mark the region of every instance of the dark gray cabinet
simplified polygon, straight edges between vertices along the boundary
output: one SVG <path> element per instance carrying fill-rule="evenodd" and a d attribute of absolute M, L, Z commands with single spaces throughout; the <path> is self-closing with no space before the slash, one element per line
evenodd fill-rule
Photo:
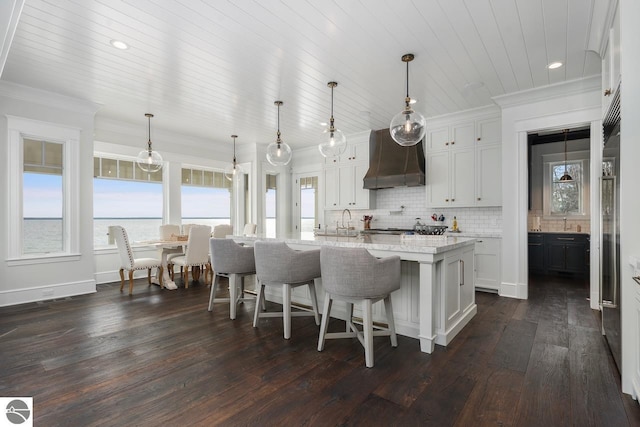
<path fill-rule="evenodd" d="M 547 274 L 554 273 L 569 273 L 585 275 L 589 273 L 589 235 L 585 234 L 559 233 L 529 233 L 528 255 L 530 271 Z"/>
<path fill-rule="evenodd" d="M 533 272 L 541 273 L 545 273 L 544 260 L 544 248 L 543 233 L 529 233 L 528 240 L 528 258 L 529 270 Z"/>

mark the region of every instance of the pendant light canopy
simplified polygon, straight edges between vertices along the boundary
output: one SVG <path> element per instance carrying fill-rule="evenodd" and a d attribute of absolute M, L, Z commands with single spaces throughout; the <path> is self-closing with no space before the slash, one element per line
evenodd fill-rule
<path fill-rule="evenodd" d="M 406 54 L 402 56 L 402 61 L 406 63 L 406 81 L 407 91 L 405 101 L 405 106 L 404 110 L 397 114 L 392 120 L 389 128 L 391 136 L 395 142 L 402 146 L 411 146 L 415 145 L 422 140 L 426 132 L 426 120 L 424 116 L 410 107 L 411 99 L 409 95 L 409 64 L 414 58 L 414 54 Z"/>
<path fill-rule="evenodd" d="M 228 166 L 225 170 L 225 178 L 232 181 L 241 175 L 243 171 L 242 172 L 241 166 L 237 163 L 236 158 L 236 153 L 235 146 L 237 135 L 230 135 L 233 139 L 233 160 L 232 164 Z"/>
<path fill-rule="evenodd" d="M 330 123 L 328 128 L 323 131 L 323 140 L 318 147 L 320 152 L 323 156 L 328 158 L 340 156 L 345 152 L 347 145 L 346 138 L 343 133 L 343 132 L 335 128 L 334 124 L 333 107 L 333 89 L 339 84 L 336 82 L 328 82 L 327 84 L 331 89 L 331 110 Z"/>
<path fill-rule="evenodd" d="M 275 166 L 282 166 L 286 165 L 291 161 L 292 153 L 290 146 L 281 140 L 281 133 L 279 127 L 279 114 L 280 106 L 284 103 L 281 101 L 275 101 L 274 103 L 277 107 L 277 137 L 276 141 L 271 143 L 267 148 L 267 152 L 266 157 L 269 163 Z"/>
<path fill-rule="evenodd" d="M 564 134 L 564 173 L 560 179 L 560 181 L 564 182 L 568 182 L 573 181 L 573 178 L 569 175 L 567 167 L 567 138 L 569 130 L 570 129 L 565 129 L 563 130 Z"/>
<path fill-rule="evenodd" d="M 163 165 L 163 159 L 161 155 L 156 151 L 152 151 L 152 143 L 150 137 L 150 119 L 155 116 L 149 112 L 144 115 L 148 118 L 148 142 L 147 149 L 140 151 L 136 159 L 136 163 L 144 172 L 151 173 L 159 171 Z"/>

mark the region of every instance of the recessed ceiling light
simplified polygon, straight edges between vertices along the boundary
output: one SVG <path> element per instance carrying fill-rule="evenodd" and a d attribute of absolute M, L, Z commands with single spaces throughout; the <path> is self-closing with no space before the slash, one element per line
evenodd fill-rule
<path fill-rule="evenodd" d="M 121 50 L 125 50 L 129 48 L 129 46 L 124 42 L 119 40 L 115 40 L 115 39 L 110 41 L 110 44 L 114 47 Z"/>
<path fill-rule="evenodd" d="M 563 66 L 563 63 L 561 62 L 553 62 L 547 65 L 548 70 L 549 69 L 555 69 L 559 68 Z"/>

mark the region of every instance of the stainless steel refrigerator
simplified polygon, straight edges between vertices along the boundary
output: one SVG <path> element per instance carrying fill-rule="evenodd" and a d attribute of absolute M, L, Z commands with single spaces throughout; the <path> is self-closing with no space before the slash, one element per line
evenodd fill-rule
<path fill-rule="evenodd" d="M 605 145 L 603 151 L 603 162 L 601 182 L 601 219 L 600 296 L 600 301 L 602 312 L 602 329 L 619 371 L 621 367 L 621 338 L 620 287 L 620 249 L 619 238 L 620 234 L 619 223 L 619 196 L 620 192 L 619 169 L 620 140 L 619 133 L 619 120 L 611 124 L 612 128 L 605 130 Z"/>

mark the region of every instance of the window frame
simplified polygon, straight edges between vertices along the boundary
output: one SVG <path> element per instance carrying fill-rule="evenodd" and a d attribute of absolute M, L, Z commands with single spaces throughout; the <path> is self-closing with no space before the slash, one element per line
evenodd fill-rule
<path fill-rule="evenodd" d="M 585 159 L 570 159 L 566 161 L 567 164 L 574 164 L 579 163 L 581 170 L 581 176 L 579 184 L 580 197 L 581 201 L 581 211 L 578 213 L 551 213 L 551 202 L 553 181 L 553 166 L 566 163 L 563 160 L 543 160 L 544 173 L 543 188 L 543 218 L 554 220 L 562 218 L 581 220 L 589 217 L 590 213 L 590 202 L 589 191 L 590 185 L 589 164 L 589 160 Z"/>
<path fill-rule="evenodd" d="M 8 133 L 8 168 L 7 191 L 9 205 L 7 227 L 7 261 L 9 266 L 70 261 L 78 261 L 80 257 L 80 142 L 81 131 L 79 128 L 14 116 L 6 116 Z M 63 163 L 62 172 L 63 194 L 63 209 L 62 213 L 63 229 L 63 252 L 51 253 L 41 253 L 23 254 L 23 209 L 24 139 L 31 139 L 62 144 L 63 148 Z"/>

